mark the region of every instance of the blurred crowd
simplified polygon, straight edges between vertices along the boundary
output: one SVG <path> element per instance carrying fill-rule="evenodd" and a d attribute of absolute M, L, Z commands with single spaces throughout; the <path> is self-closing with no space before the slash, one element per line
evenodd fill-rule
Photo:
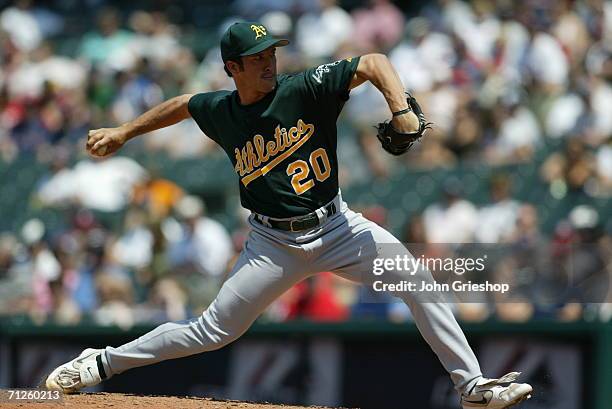
<path fill-rule="evenodd" d="M 204 161 L 219 155 L 219 148 L 189 120 L 129 142 L 122 155 L 96 162 L 86 157 L 83 147 L 88 129 L 121 125 L 173 95 L 235 88 L 223 68 L 217 43 L 222 32 L 237 19 L 258 19 L 275 35 L 291 39 L 291 45 L 278 50 L 279 72 L 292 72 L 338 59 L 375 52 L 388 54 L 404 84 L 420 101 L 435 128 L 405 156 L 393 159 L 382 150 L 371 126 L 391 116 L 383 98 L 370 84 L 354 89 L 339 122 L 340 179 L 343 189 L 370 179 L 382 184 L 403 172 L 451 169 L 466 163 L 498 169 L 510 165 L 537 164 L 534 180 L 546 186 L 554 202 L 577 196 L 585 199 L 558 217 L 552 233 L 542 231 L 540 203 L 529 203 L 512 197 L 514 175 L 493 171 L 486 203 L 471 203 L 460 179 L 450 178 L 440 187 L 441 197 L 410 212 L 402 238 L 407 243 L 498 243 L 513 256 L 498 259 L 490 274 L 534 291 L 507 303 L 494 300 L 456 305 L 460 319 L 525 321 L 535 317 L 570 320 L 594 316 L 609 320 L 612 311 L 601 303 L 609 294 L 592 294 L 593 287 L 606 288 L 612 254 L 609 215 L 588 201 L 607 201 L 612 194 L 612 4 L 603 0 L 470 0 L 423 1 L 417 14 L 408 14 L 389 0 L 356 1 L 347 6 L 334 0 L 239 0 L 226 3 L 220 21 L 202 28 L 195 14 L 163 1 L 148 8 L 118 7 L 105 0 L 92 1 L 82 33 L 73 29 L 74 18 L 62 14 L 70 2 L 5 1 L 0 18 L 0 170 L 25 157 L 47 168 L 33 187 L 28 207 L 69 209 L 70 219 L 51 229 L 42 219 L 32 218 L 15 231 L 0 232 L 0 314 L 27 314 L 37 322 L 77 323 L 86 318 L 101 324 L 131 325 L 197 316 L 213 298 L 249 234 L 244 212 L 231 231 L 209 214 L 202 198 L 140 163 L 132 153 L 163 155 L 167 160 L 196 159 Z M 385 298 L 373 300 L 364 290 L 327 273 L 298 284 L 272 305 L 263 318 L 278 321 L 300 318 L 331 321 L 359 318 L 410 320 L 408 309 Z M 371 219 L 385 226 L 397 210 L 374 206 L 360 209 Z M 122 226 L 110 226 L 98 217 L 98 212 L 122 212 Z M 568 276 L 584 285 L 581 291 L 567 291 Z M 432 190 L 432 186 L 416 186 L 416 190 Z"/>

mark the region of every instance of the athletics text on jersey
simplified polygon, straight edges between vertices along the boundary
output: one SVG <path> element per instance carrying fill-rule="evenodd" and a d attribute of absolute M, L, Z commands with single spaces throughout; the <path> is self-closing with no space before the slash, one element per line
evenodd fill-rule
<path fill-rule="evenodd" d="M 203 132 L 220 145 L 228 155 L 240 180 L 241 203 L 246 208 L 270 217 L 285 218 L 309 213 L 330 201 L 338 192 L 337 134 L 336 121 L 349 94 L 349 85 L 358 65 L 359 58 L 349 58 L 309 69 L 294 75 L 278 75 L 276 89 L 259 101 L 250 105 L 241 105 L 237 92 L 219 91 L 194 95 L 189 102 L 189 111 Z"/>

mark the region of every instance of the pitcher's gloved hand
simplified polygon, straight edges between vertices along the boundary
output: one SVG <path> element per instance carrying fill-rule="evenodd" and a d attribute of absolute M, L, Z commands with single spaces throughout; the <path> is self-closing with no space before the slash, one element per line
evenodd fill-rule
<path fill-rule="evenodd" d="M 404 153 L 411 147 L 414 142 L 418 140 L 423 136 L 427 129 L 431 129 L 432 123 L 426 120 L 421 108 L 415 98 L 407 92 L 408 109 L 393 113 L 394 117 L 412 112 L 417 116 L 419 123 L 418 129 L 411 132 L 400 132 L 393 127 L 390 121 L 379 123 L 377 127 L 377 136 L 383 147 L 386 151 L 396 156 Z"/>

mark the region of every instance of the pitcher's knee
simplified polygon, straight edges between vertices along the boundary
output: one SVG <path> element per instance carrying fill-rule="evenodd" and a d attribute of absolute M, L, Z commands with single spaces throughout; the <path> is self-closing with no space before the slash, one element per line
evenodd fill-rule
<path fill-rule="evenodd" d="M 244 325 L 240 325 L 240 320 L 235 320 L 233 321 L 221 319 L 209 308 L 202 315 L 199 319 L 200 325 L 202 329 L 204 337 L 209 341 L 206 350 L 213 350 L 218 349 L 234 341 L 242 335 L 248 328 L 248 324 Z"/>

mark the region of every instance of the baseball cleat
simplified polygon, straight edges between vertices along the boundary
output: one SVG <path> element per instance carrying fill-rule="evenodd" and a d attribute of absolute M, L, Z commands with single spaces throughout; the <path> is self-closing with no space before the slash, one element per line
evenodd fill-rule
<path fill-rule="evenodd" d="M 78 357 L 56 368 L 46 379 L 45 383 L 46 389 L 60 391 L 64 393 L 72 393 L 86 387 L 93 386 L 99 383 L 103 380 L 103 376 L 101 376 L 98 364 L 98 358 L 104 350 L 102 349 L 95 349 L 87 348 Z"/>
<path fill-rule="evenodd" d="M 481 378 L 471 389 L 467 394 L 462 395 L 461 402 L 463 409 L 499 409 L 508 408 L 530 398 L 533 389 L 530 384 L 522 383 L 513 383 L 519 376 L 521 372 L 511 372 L 498 379 L 493 379 Z"/>

